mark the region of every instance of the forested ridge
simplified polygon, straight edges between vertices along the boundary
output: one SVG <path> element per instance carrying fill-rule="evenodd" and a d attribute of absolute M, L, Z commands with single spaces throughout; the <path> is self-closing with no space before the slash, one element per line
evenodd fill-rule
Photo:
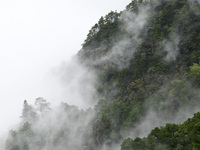
<path fill-rule="evenodd" d="M 6 145 L 6 150 L 47 150 L 64 150 L 62 149 L 81 150 L 114 150 L 118 149 L 125 150 L 195 150 L 200 148 L 200 42 L 200 0 L 134 0 L 121 12 L 112 11 L 105 16 L 101 17 L 97 23 L 90 30 L 83 44 L 81 49 L 76 56 L 80 64 L 85 67 L 89 71 L 95 72 L 96 80 L 94 87 L 99 99 L 94 107 L 83 110 L 65 103 L 61 103 L 58 109 L 51 108 L 49 103 L 44 98 L 37 98 L 35 104 L 31 105 L 24 101 L 21 119 L 22 120 L 17 130 L 10 130 Z"/>

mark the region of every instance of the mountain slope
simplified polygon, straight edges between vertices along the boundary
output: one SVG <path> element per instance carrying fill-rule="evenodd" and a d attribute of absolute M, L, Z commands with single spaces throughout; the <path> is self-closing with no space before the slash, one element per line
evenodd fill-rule
<path fill-rule="evenodd" d="M 158 128 L 158 127 L 152 130 L 148 137 L 141 139 L 142 138 L 137 138 L 133 140 L 129 138 L 123 141 L 121 150 L 140 150 L 138 149 L 144 150 L 142 149 L 149 150 L 151 149 L 156 150 L 167 149 L 172 150 L 170 149 L 177 150 L 196 150 L 200 148 L 200 120 L 200 114 L 199 112 L 195 114 L 194 113 L 194 117 L 189 119 L 182 124 L 178 125 L 174 124 L 166 124 L 166 126 Z"/>
<path fill-rule="evenodd" d="M 149 112 L 153 111 L 160 120 L 160 123 L 167 122 L 174 122 L 183 121 L 183 118 L 179 119 L 178 115 L 185 109 L 188 114 L 198 111 L 199 101 L 199 65 L 200 47 L 199 43 L 200 31 L 200 26 L 199 5 L 198 1 L 193 1 L 179 0 L 173 1 L 168 0 L 159 2 L 151 1 L 150 2 L 144 1 L 133 1 L 127 6 L 126 11 L 119 13 L 119 17 L 112 22 L 115 27 L 106 22 L 106 18 L 111 15 L 118 16 L 118 14 L 108 14 L 103 21 L 102 17 L 98 24 L 91 29 L 96 27 L 98 32 L 94 33 L 93 38 L 87 38 L 79 55 L 88 66 L 97 70 L 99 76 L 100 84 L 98 88 L 103 97 L 97 106 L 101 110 L 97 116 L 97 120 L 101 122 L 102 126 L 101 130 L 97 134 L 94 130 L 95 137 L 100 145 L 106 141 L 117 141 L 123 137 L 134 128 L 138 127 Z M 196 67 L 196 74 L 191 70 Z M 110 32 L 112 32 L 112 36 L 108 36 Z M 99 23 L 105 21 L 104 25 Z M 110 28 L 106 28 L 107 24 Z M 143 135 L 140 132 L 139 136 Z"/>
<path fill-rule="evenodd" d="M 145 149 L 139 145 L 145 142 L 148 149 L 156 149 L 150 145 L 153 139 L 155 143 L 166 144 L 162 149 L 171 149 L 185 146 L 181 141 L 175 142 L 171 135 L 181 130 L 181 125 L 168 124 L 166 127 L 153 129 L 157 126 L 163 126 L 167 123 L 181 123 L 194 114 L 199 111 L 200 101 L 200 12 L 200 2 L 196 0 L 138 0 L 134 0 L 120 13 L 112 11 L 104 17 L 101 17 L 98 22 L 91 28 L 83 45 L 76 57 L 81 68 L 87 68 L 83 75 L 87 77 L 77 81 L 80 85 L 84 96 L 84 90 L 93 78 L 89 75 L 92 71 L 96 81 L 89 89 L 94 88 L 97 96 L 92 100 L 96 102 L 96 97 L 99 98 L 95 106 L 86 110 L 81 110 L 76 107 L 63 103 L 56 109 L 52 109 L 48 108 L 47 102 L 41 98 L 36 100 L 43 111 L 34 106 L 24 103 L 24 107 L 22 115 L 22 121 L 18 130 L 10 132 L 7 142 L 6 150 L 15 150 L 22 149 L 27 150 L 46 149 L 50 150 L 75 149 L 91 150 L 96 149 L 119 149 L 122 142 L 122 150 L 135 149 Z M 154 131 L 158 130 L 163 134 L 161 139 L 155 139 Z M 185 144 L 191 148 L 192 143 L 199 140 L 195 135 L 194 140 Z M 170 127 L 169 136 L 162 133 Z M 77 72 L 72 72 L 71 76 L 77 76 Z M 134 140 L 130 139 L 125 139 L 128 137 L 134 138 L 141 137 Z M 151 133 L 147 138 L 139 139 Z M 199 132 L 198 126 L 194 132 Z M 189 133 L 194 131 L 187 128 Z M 64 74 L 64 78 L 68 78 L 67 74 Z M 169 143 L 162 142 L 166 139 Z M 194 123 L 198 125 L 198 120 Z M 86 91 L 85 95 L 90 93 Z M 55 122 L 59 122 L 58 126 Z M 180 140 L 182 135 L 180 132 Z"/>

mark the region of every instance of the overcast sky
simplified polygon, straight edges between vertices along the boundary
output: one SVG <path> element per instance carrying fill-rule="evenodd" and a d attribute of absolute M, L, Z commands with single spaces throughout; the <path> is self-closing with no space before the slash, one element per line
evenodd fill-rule
<path fill-rule="evenodd" d="M 32 104 L 34 99 L 41 96 L 52 102 L 53 100 L 57 102 L 61 101 L 59 94 L 60 94 L 58 89 L 57 92 L 53 92 L 49 83 L 44 80 L 49 70 L 53 67 L 57 66 L 64 61 L 67 61 L 80 50 L 82 44 L 90 28 L 98 21 L 100 17 L 105 15 L 112 10 L 120 11 L 125 9 L 125 6 L 132 0 L 75 0 L 77 1 L 69 0 L 0 0 L 0 72 L 0 116 L 1 120 L 0 129 L 0 133 L 7 130 L 18 120 L 21 113 L 23 102 L 26 98 Z"/>

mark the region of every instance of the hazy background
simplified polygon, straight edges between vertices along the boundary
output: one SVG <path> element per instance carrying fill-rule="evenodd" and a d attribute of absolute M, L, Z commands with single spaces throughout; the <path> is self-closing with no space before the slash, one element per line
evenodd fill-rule
<path fill-rule="evenodd" d="M 55 80 L 51 80 L 50 73 L 52 68 L 58 66 L 62 63 L 70 60 L 72 56 L 76 54 L 87 35 L 90 28 L 98 21 L 100 17 L 105 15 L 112 10 L 122 11 L 131 0 L 79 0 L 74 1 L 64 0 L 14 0 L 2 0 L 0 3 L 0 78 L 0 116 L 1 120 L 0 129 L 0 136 L 3 134 L 17 122 L 21 113 L 23 102 L 26 98 L 30 104 L 38 97 L 43 97 L 55 105 L 61 101 L 65 101 L 62 87 Z"/>

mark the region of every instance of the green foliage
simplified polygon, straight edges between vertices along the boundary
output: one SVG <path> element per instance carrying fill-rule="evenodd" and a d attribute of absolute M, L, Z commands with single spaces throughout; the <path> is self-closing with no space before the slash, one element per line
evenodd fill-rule
<path fill-rule="evenodd" d="M 190 67 L 190 71 L 189 76 L 191 79 L 192 80 L 194 81 L 194 84 L 200 87 L 200 65 L 195 63 Z"/>
<path fill-rule="evenodd" d="M 193 109 L 198 103 L 199 96 L 198 94 L 198 90 L 191 90 L 192 86 L 185 77 L 189 74 L 188 76 L 193 79 L 198 80 L 198 71 L 194 71 L 194 68 L 199 69 L 197 65 L 192 66 L 193 63 L 199 63 L 199 56 L 200 52 L 198 47 L 200 42 L 199 31 L 199 23 L 196 21 L 200 19 L 199 15 L 195 14 L 193 10 L 188 7 L 188 0 L 183 0 L 169 1 L 161 1 L 154 9 L 152 14 L 149 18 L 148 23 L 143 31 L 148 33 L 141 35 L 144 39 L 138 47 L 131 59 L 128 67 L 120 69 L 109 63 L 101 65 L 95 68 L 99 74 L 100 83 L 101 83 L 100 91 L 106 99 L 103 102 L 103 108 L 100 104 L 96 104 L 96 108 L 99 112 L 95 119 L 99 122 L 94 125 L 98 127 L 98 123 L 102 127 L 97 134 L 95 129 L 93 132 L 96 139 L 98 139 L 99 143 L 103 143 L 107 141 L 117 141 L 133 128 L 137 127 L 145 114 L 151 109 L 155 110 L 159 115 L 157 116 L 170 120 L 182 109 Z M 147 139 L 142 143 L 153 149 L 168 149 L 170 146 L 180 150 L 184 145 L 180 143 L 176 145 L 176 138 L 174 135 L 177 130 L 177 125 L 167 125 L 167 127 L 161 131 L 157 137 L 150 135 L 149 139 Z M 174 41 L 172 34 L 180 35 L 180 41 L 177 46 L 180 52 L 175 61 L 166 61 L 164 60 L 167 54 L 167 52 L 162 51 L 160 44 L 164 40 Z M 152 0 L 151 2 L 143 1 L 138 1 L 134 0 L 126 8 L 126 10 L 136 14 L 140 13 L 139 11 L 140 7 L 147 5 L 150 7 L 156 4 Z M 120 29 L 120 24 L 118 21 L 116 28 L 112 28 L 115 34 L 111 34 L 114 42 L 116 36 L 122 36 L 126 35 L 124 31 Z M 123 143 L 126 149 L 131 149 L 131 140 L 130 139 Z M 102 47 L 101 46 L 102 40 L 90 40 L 91 43 L 97 41 L 99 45 L 97 47 Z M 98 24 L 104 25 L 105 18 L 102 17 L 98 23 Z M 113 45 L 107 44 L 107 54 Z M 95 55 L 102 55 L 101 48 Z M 102 39 L 108 39 L 105 34 Z M 93 45 L 88 43 L 84 46 L 91 46 Z M 108 35 L 109 32 L 101 30 Z M 152 145 L 150 141 L 157 143 Z M 135 35 L 129 34 L 130 38 Z M 199 10 L 195 5 L 194 9 Z M 137 140 L 135 145 L 139 145 Z M 85 52 L 90 50 L 86 48 L 86 47 Z M 87 56 L 86 60 L 91 58 Z M 92 48 L 91 53 L 95 50 Z M 160 138 L 159 141 L 155 138 Z"/>
<path fill-rule="evenodd" d="M 160 128 L 157 127 L 151 131 L 147 138 L 142 138 L 144 139 L 137 138 L 133 140 L 130 138 L 124 140 L 121 146 L 121 150 L 136 150 L 140 149 L 151 150 L 166 150 L 170 149 L 181 150 L 186 150 L 199 149 L 200 147 L 199 142 L 200 144 L 200 128 L 199 124 L 200 120 L 200 113 L 196 113 L 193 118 L 189 119 L 182 124 L 180 125 L 172 124 L 168 124 L 164 127 L 160 127 Z"/>
<path fill-rule="evenodd" d="M 62 104 L 63 114 L 59 115 L 77 125 L 81 119 L 82 123 L 87 119 L 87 115 L 95 111 L 95 115 L 86 128 L 86 136 L 87 141 L 84 141 L 84 149 L 97 149 L 103 145 L 111 145 L 120 142 L 132 129 L 136 129 L 145 118 L 149 110 L 153 110 L 158 116 L 164 120 L 172 120 L 180 111 L 192 110 L 199 105 L 200 69 L 199 60 L 200 62 L 200 27 L 199 22 L 200 18 L 199 11 L 199 4 L 191 5 L 195 0 L 191 1 L 187 0 L 159 0 L 159 2 L 146 0 L 134 0 L 126 6 L 126 10 L 119 13 L 112 11 L 98 21 L 90 30 L 83 45 L 83 49 L 78 53 L 78 57 L 85 66 L 96 71 L 99 83 L 97 86 L 98 94 L 102 97 L 91 111 L 81 111 L 76 107 Z M 152 130 L 150 134 L 146 138 L 126 139 L 121 143 L 121 150 L 191 150 L 200 148 L 200 113 L 196 113 L 193 118 L 189 119 L 180 125 L 172 124 L 167 124 L 163 127 L 158 127 Z M 59 130 L 52 133 L 48 130 L 48 136 L 44 135 L 39 138 L 33 131 L 32 126 L 42 113 L 43 117 L 51 110 L 48 102 L 42 98 L 38 98 L 35 103 L 36 109 L 25 101 L 22 113 L 23 124 L 19 130 L 10 132 L 7 142 L 7 150 L 26 150 L 29 142 L 34 137 L 39 140 L 32 142 L 41 149 L 44 148 L 45 137 L 52 137 L 51 142 L 53 145 L 66 144 L 67 148 L 71 128 L 64 122 Z M 134 17 L 142 13 L 140 8 L 148 9 L 152 11 L 149 15 L 147 22 L 139 35 L 135 36 L 135 33 L 127 33 L 123 26 L 124 24 L 120 20 L 124 11 L 128 11 Z M 113 44 L 124 38 L 132 43 L 122 50 L 120 55 L 124 55 L 127 51 L 134 51 L 133 55 L 125 57 L 129 65 L 119 68 L 116 64 L 109 60 L 102 63 L 102 58 L 113 52 Z M 179 40 L 176 46 L 178 50 L 176 59 L 172 61 L 166 61 L 166 57 L 169 52 L 164 51 L 163 41 L 169 41 L 173 43 L 174 39 L 173 35 L 177 35 Z M 118 61 L 119 55 L 113 60 Z M 128 26 L 134 27 L 134 23 Z M 81 127 L 77 130 L 83 131 Z M 194 84 L 196 89 L 192 88 Z"/>
<path fill-rule="evenodd" d="M 118 27 L 119 21 L 118 21 L 120 13 L 114 12 L 112 11 L 105 16 L 106 17 L 101 17 L 98 22 L 98 23 L 93 26 L 89 32 L 85 41 L 83 45 L 83 48 L 91 44 L 96 41 L 101 42 L 108 40 L 109 40 L 109 38 L 113 36 L 116 32 Z M 106 44 L 108 44 L 107 41 Z"/>
<path fill-rule="evenodd" d="M 132 144 L 133 140 L 130 138 L 126 138 L 128 139 L 125 139 L 121 145 L 122 149 L 120 150 L 134 150 L 132 148 Z"/>

